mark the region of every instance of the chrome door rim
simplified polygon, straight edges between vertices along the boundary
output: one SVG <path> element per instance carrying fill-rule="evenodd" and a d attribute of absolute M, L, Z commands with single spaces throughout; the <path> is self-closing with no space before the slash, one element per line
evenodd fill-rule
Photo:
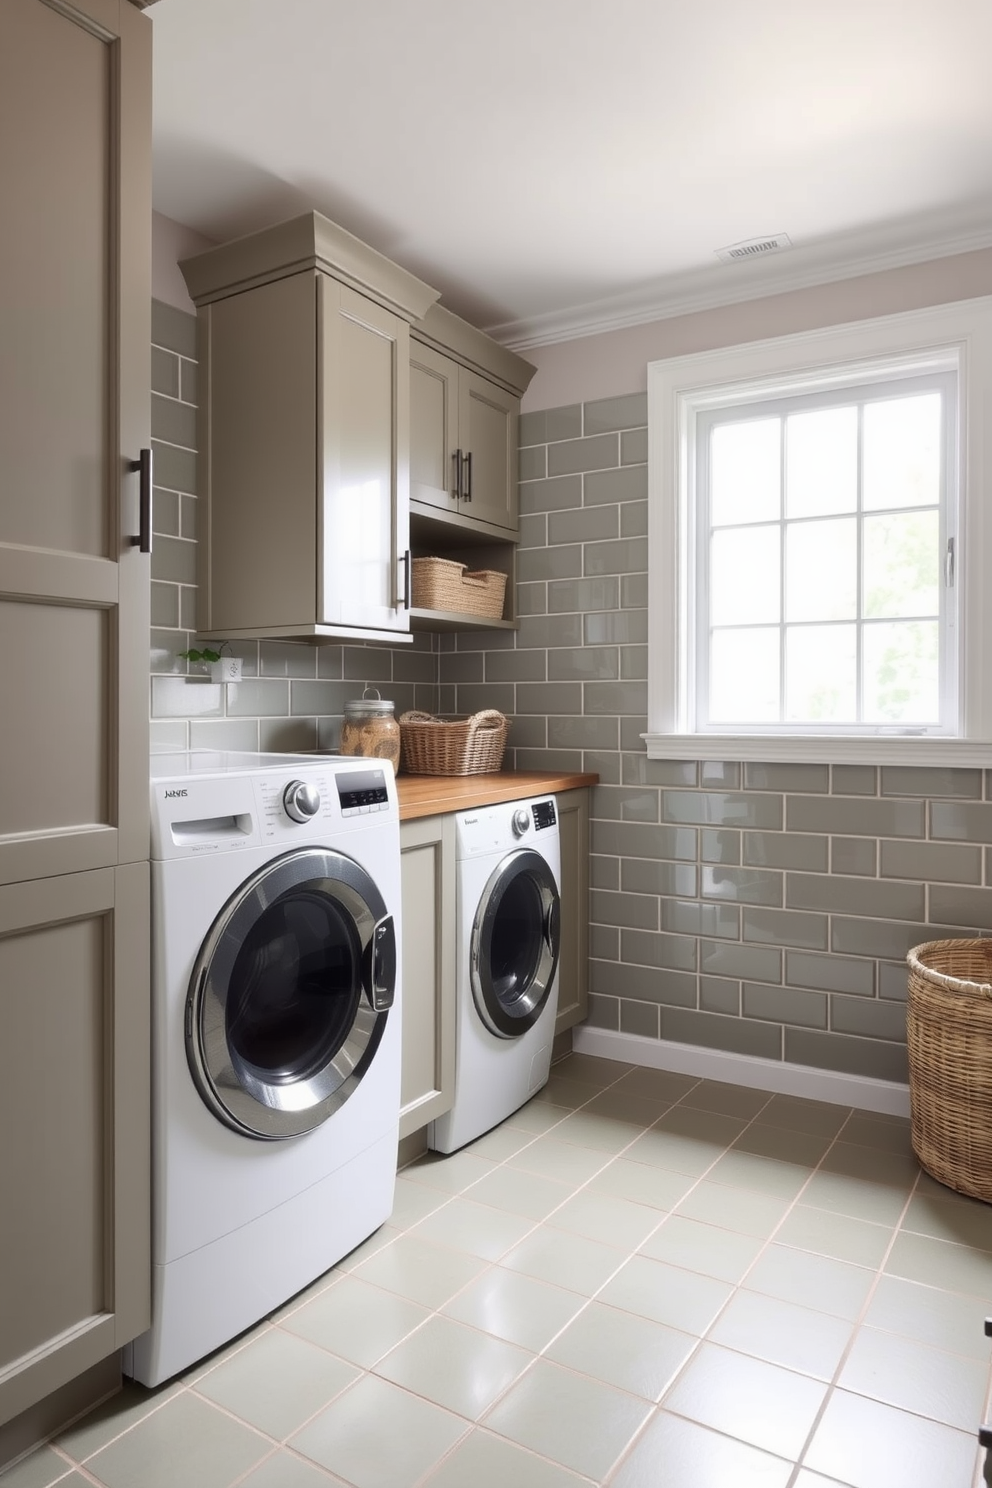
<path fill-rule="evenodd" d="M 280 1140 L 304 1134 L 321 1125 L 353 1095 L 372 1062 L 386 1026 L 387 1011 L 373 1011 L 367 968 L 373 931 L 388 915 L 375 881 L 353 859 L 330 849 L 305 847 L 272 860 L 244 882 L 221 910 L 202 944 L 193 969 L 186 1001 L 185 1038 L 188 1063 L 200 1096 L 218 1119 L 242 1134 L 265 1140 Z M 353 924 L 360 949 L 361 984 L 348 1033 L 333 1054 L 310 1076 L 282 1084 L 236 1068 L 229 1045 L 226 1027 L 227 998 L 232 970 L 246 935 L 261 913 L 288 891 L 306 886 L 326 895 L 343 908 Z"/>
<path fill-rule="evenodd" d="M 472 924 L 469 960 L 471 989 L 476 1008 L 485 1026 L 498 1037 L 512 1039 L 521 1036 L 537 1023 L 548 1001 L 557 971 L 560 947 L 560 900 L 558 888 L 548 861 L 533 849 L 518 849 L 504 857 L 490 875 L 479 901 Z M 506 888 L 523 874 L 529 875 L 535 883 L 541 899 L 541 949 L 537 965 L 527 991 L 516 1000 L 517 1011 L 510 1014 L 487 984 L 488 972 L 483 970 L 490 949 L 493 924 Z"/>

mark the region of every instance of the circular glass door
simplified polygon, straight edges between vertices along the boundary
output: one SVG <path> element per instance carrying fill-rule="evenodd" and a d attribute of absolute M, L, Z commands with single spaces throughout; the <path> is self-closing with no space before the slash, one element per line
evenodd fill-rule
<path fill-rule="evenodd" d="M 317 1127 L 355 1093 L 380 1043 L 395 987 L 396 949 L 392 921 L 376 885 L 364 869 L 345 855 L 324 849 L 303 849 L 274 860 L 244 883 L 215 920 L 195 962 L 186 1003 L 185 1037 L 189 1066 L 202 1099 L 221 1121 L 245 1135 L 273 1140 L 299 1135 Z"/>
<path fill-rule="evenodd" d="M 557 886 L 547 861 L 533 850 L 521 849 L 506 856 L 493 872 L 482 895 L 473 924 L 470 951 L 470 976 L 475 1004 L 485 1025 L 496 1035 L 506 1038 L 519 1037 L 537 1022 L 549 998 L 559 958 L 560 940 L 560 900 Z"/>

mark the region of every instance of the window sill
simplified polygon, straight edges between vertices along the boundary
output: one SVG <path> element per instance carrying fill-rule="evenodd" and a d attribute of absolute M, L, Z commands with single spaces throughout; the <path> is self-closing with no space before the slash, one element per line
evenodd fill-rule
<path fill-rule="evenodd" d="M 949 738 L 825 736 L 684 734 L 645 733 L 641 737 L 645 740 L 648 758 L 657 759 L 856 764 L 929 767 L 992 768 L 992 742 Z"/>

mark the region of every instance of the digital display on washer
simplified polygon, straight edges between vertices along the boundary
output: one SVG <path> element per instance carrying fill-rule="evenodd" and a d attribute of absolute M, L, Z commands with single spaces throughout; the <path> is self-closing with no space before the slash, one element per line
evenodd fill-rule
<path fill-rule="evenodd" d="M 370 769 L 365 771 L 351 772 L 334 776 L 342 811 L 354 810 L 365 807 L 377 806 L 388 802 L 388 792 L 386 784 L 385 772 L 381 769 Z"/>
<path fill-rule="evenodd" d="M 556 824 L 555 803 L 552 799 L 533 804 L 533 816 L 536 829 L 552 827 Z"/>

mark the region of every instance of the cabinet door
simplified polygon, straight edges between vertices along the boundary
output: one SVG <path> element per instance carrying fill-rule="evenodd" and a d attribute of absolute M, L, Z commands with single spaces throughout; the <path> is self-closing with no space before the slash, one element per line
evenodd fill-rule
<path fill-rule="evenodd" d="M 454 820 L 449 814 L 401 823 L 402 915 L 402 1056 L 400 1138 L 408 1136 L 451 1109 L 454 1094 L 455 982 L 455 862 Z"/>
<path fill-rule="evenodd" d="M 409 563 L 409 332 L 406 322 L 324 274 L 318 274 L 319 421 L 318 426 L 318 623 L 399 632 L 409 632 L 409 612 L 404 599 Z"/>
<path fill-rule="evenodd" d="M 455 453 L 458 443 L 458 364 L 435 351 L 412 340 L 410 352 L 410 497 L 412 502 L 455 513 L 459 508 L 456 488 Z"/>
<path fill-rule="evenodd" d="M 517 471 L 519 423 L 519 400 L 484 378 L 463 368 L 459 380 L 459 407 L 460 447 L 472 460 L 463 480 L 464 503 L 460 506 L 465 515 L 516 532 L 518 528 Z"/>
<path fill-rule="evenodd" d="M 561 947 L 559 967 L 559 1000 L 555 1031 L 556 1035 L 584 1020 L 588 1014 L 588 881 L 589 815 L 588 790 L 579 789 L 562 793 L 557 797 L 561 854 Z"/>
<path fill-rule="evenodd" d="M 8 1053 L 0 1098 L 0 1147 L 0 1422 L 17 1414 L 142 1331 L 149 1323 L 148 906 L 148 702 L 149 560 L 130 541 L 137 528 L 137 480 L 128 465 L 150 441 L 150 21 L 123 0 L 5 0 L 0 9 L 0 178 L 4 183 L 4 228 L 0 236 L 0 280 L 5 286 L 0 333 L 0 471 L 0 681 L 4 713 L 0 810 L 0 1044 Z"/>

